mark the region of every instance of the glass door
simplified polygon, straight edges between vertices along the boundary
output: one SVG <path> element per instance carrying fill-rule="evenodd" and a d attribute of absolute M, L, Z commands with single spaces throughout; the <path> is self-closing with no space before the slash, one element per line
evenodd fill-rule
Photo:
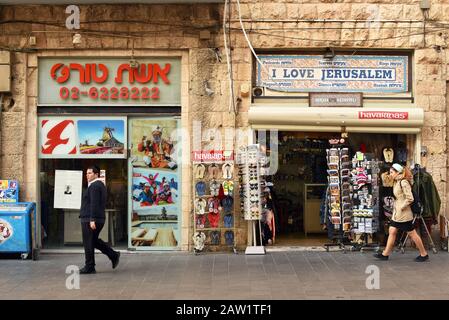
<path fill-rule="evenodd" d="M 181 171 L 180 167 L 181 151 L 181 139 L 179 135 L 179 120 L 174 118 L 140 117 L 138 118 L 130 118 L 128 123 L 130 156 L 128 161 L 129 179 L 129 228 L 128 247 L 138 250 L 178 250 L 181 243 Z"/>

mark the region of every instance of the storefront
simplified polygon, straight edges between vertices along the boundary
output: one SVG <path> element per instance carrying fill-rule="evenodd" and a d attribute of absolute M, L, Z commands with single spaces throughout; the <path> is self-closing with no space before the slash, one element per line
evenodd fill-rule
<path fill-rule="evenodd" d="M 337 56 L 330 60 L 317 55 L 305 55 L 301 56 L 279 55 L 265 55 L 260 57 L 263 66 L 258 65 L 253 101 L 248 113 L 249 121 L 254 132 L 253 142 L 260 144 L 270 160 L 269 173 L 265 178 L 269 183 L 264 196 L 269 218 L 262 216 L 261 231 L 265 237 L 264 243 L 276 246 L 320 246 L 335 240 L 333 232 L 334 226 L 351 234 L 351 241 L 360 239 L 361 235 L 368 235 L 363 241 L 382 243 L 390 214 L 391 190 L 389 183 L 382 180 L 392 163 L 397 162 L 410 166 L 420 162 L 421 144 L 421 128 L 424 123 L 424 111 L 413 103 L 412 91 L 410 85 L 410 55 L 396 56 Z M 347 206 L 343 200 L 343 185 L 347 186 Z M 331 197 L 328 188 L 338 188 Z M 360 221 L 371 220 L 366 225 Z M 332 197 L 335 202 L 328 201 Z"/>
<path fill-rule="evenodd" d="M 40 213 L 44 249 L 80 247 L 81 241 L 81 231 L 78 218 L 81 192 L 88 185 L 84 176 L 88 166 L 95 164 L 102 170 L 101 176 L 107 188 L 106 224 L 100 236 L 118 249 L 139 250 L 180 250 L 188 242 L 182 231 L 184 221 L 182 179 L 183 167 L 182 132 L 181 68 L 183 61 L 182 54 L 175 53 L 165 57 L 149 55 L 139 56 L 130 60 L 126 57 L 39 57 L 39 88 L 38 115 L 39 137 L 38 141 Z"/>

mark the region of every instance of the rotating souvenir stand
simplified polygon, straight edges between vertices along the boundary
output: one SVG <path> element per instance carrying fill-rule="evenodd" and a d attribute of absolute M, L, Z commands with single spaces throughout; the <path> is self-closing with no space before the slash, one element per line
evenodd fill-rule
<path fill-rule="evenodd" d="M 234 204 L 236 183 L 234 172 L 234 161 L 226 161 L 222 163 L 211 163 L 193 162 L 194 174 L 194 178 L 193 182 L 194 190 L 194 242 L 198 239 L 203 239 L 204 245 L 211 246 L 215 246 L 224 245 L 230 247 L 236 252 L 235 237 L 235 215 Z M 195 248 L 195 252 L 199 251 Z"/>
<path fill-rule="evenodd" d="M 349 234 L 351 217 L 352 213 L 351 208 L 349 175 L 350 171 L 349 149 L 337 144 L 331 144 L 331 148 L 326 150 L 327 155 L 328 173 L 328 187 L 327 198 L 328 208 L 327 217 L 332 227 L 332 233 L 331 238 L 334 242 L 325 244 L 324 245 L 327 251 L 329 251 L 329 247 L 338 246 L 346 252 L 345 244 L 350 244 L 348 236 Z"/>
<path fill-rule="evenodd" d="M 354 248 L 358 250 L 371 249 L 378 250 L 379 244 L 369 242 L 373 235 L 379 228 L 379 162 L 374 160 L 370 161 L 364 153 L 357 151 L 352 160 L 351 182 L 353 191 L 351 195 L 353 206 L 352 227 L 352 231 L 357 239 L 353 243 Z"/>
<path fill-rule="evenodd" d="M 252 234 L 251 243 L 247 247 L 244 254 L 265 254 L 265 249 L 262 243 L 262 235 L 259 231 L 259 239 L 257 239 L 256 232 L 257 222 L 259 230 L 262 230 L 261 227 L 262 204 L 261 199 L 261 186 L 262 180 L 260 174 L 261 170 L 259 145 L 256 144 L 241 148 L 241 149 L 237 156 L 237 161 L 239 169 L 239 181 L 241 208 L 244 219 L 250 221 L 249 227 Z M 259 240 L 259 245 L 257 245 Z"/>

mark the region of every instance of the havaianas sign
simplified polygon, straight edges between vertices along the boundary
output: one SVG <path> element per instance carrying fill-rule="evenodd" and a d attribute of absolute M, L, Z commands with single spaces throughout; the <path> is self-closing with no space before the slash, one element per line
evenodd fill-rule
<path fill-rule="evenodd" d="M 331 60 L 327 60 L 318 55 L 264 55 L 259 57 L 264 67 L 257 63 L 257 85 L 276 91 L 299 92 L 369 92 L 373 93 L 408 92 L 408 56 L 336 56 Z"/>

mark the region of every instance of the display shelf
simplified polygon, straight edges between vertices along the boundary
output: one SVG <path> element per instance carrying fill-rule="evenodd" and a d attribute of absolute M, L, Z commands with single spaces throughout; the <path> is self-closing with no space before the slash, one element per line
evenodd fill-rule
<path fill-rule="evenodd" d="M 239 186 L 240 195 L 245 195 L 241 208 L 244 219 L 251 222 L 250 226 L 252 233 L 252 246 L 247 246 L 246 254 L 266 254 L 262 243 L 262 235 L 259 231 L 260 241 L 260 246 L 257 246 L 256 231 L 256 222 L 258 222 L 260 231 L 260 221 L 262 216 L 261 183 L 266 181 L 261 176 L 262 159 L 268 160 L 260 155 L 260 146 L 257 144 L 253 144 L 241 149 L 237 157 L 237 162 L 239 165 L 239 175 L 241 178 L 239 179 L 240 187 Z M 256 177 L 252 179 L 248 179 L 250 175 Z M 248 250 L 248 248 L 252 248 L 256 250 Z M 249 253 L 251 252 L 258 252 L 256 253 Z M 250 200 L 252 198 L 255 200 Z"/>
<path fill-rule="evenodd" d="M 238 184 L 238 178 L 233 169 L 231 178 L 223 178 L 222 166 L 225 164 L 232 164 L 233 168 L 235 169 L 233 161 L 226 161 L 223 163 L 211 163 L 193 162 L 194 170 L 196 165 L 201 164 L 205 166 L 205 175 L 201 178 L 197 178 L 194 173 L 193 178 L 193 213 L 194 219 L 193 223 L 194 231 L 194 236 L 198 233 L 202 232 L 205 236 L 204 246 L 218 247 L 219 246 L 231 246 L 226 241 L 225 232 L 229 231 L 233 231 L 232 245 L 235 253 L 235 221 L 236 217 L 235 213 L 236 203 L 236 195 Z M 224 182 L 233 182 L 233 189 L 223 196 L 231 196 L 233 200 L 231 211 L 224 211 L 222 200 L 219 200 L 217 195 L 210 195 L 210 183 L 216 183 L 222 187 Z M 205 224 L 209 224 L 212 222 L 209 218 L 209 199 L 217 199 L 219 203 L 215 210 L 219 211 L 213 215 L 218 215 L 214 221 L 219 223 L 217 227 L 206 227 L 202 228 L 198 226 L 197 219 L 203 215 Z M 204 214 L 197 214 L 196 200 L 201 199 L 206 200 L 206 205 L 204 209 Z M 200 196 L 196 192 L 196 184 L 201 181 L 205 183 L 205 194 Z M 224 227 L 224 223 L 223 218 L 228 215 L 232 215 L 232 227 Z M 217 175 L 214 177 L 208 174 L 208 170 L 211 165 L 218 166 Z M 211 238 L 214 232 L 219 232 L 219 243 L 210 243 L 215 240 Z M 218 194 L 220 189 L 216 190 Z"/>

